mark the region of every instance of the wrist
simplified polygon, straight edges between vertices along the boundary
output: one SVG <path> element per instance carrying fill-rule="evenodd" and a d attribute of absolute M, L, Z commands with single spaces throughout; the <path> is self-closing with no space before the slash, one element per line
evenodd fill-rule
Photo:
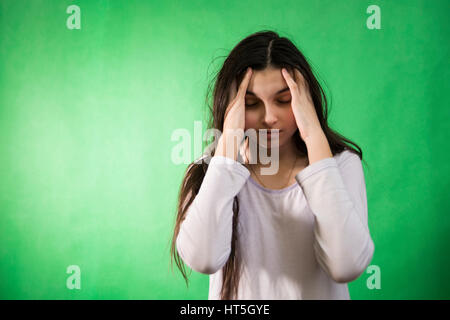
<path fill-rule="evenodd" d="M 222 134 L 220 137 L 214 154 L 217 155 L 223 156 L 234 160 L 237 161 L 237 158 L 239 150 L 238 141 L 239 137 L 234 136 L 232 135 L 228 135 Z"/>
<path fill-rule="evenodd" d="M 325 158 L 329 158 L 333 157 L 333 155 L 327 138 L 324 132 L 322 130 L 310 135 L 305 139 L 305 143 L 307 148 L 308 155 L 308 159 L 310 164 L 321 160 Z"/>
<path fill-rule="evenodd" d="M 302 138 L 306 145 L 311 144 L 318 141 L 325 139 L 326 139 L 326 136 L 321 127 L 315 127 L 307 130 L 307 133 L 304 138 L 303 136 Z"/>

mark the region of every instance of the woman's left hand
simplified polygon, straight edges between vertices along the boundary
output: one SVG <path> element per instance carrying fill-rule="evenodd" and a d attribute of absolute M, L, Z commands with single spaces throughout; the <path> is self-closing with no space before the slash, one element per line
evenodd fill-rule
<path fill-rule="evenodd" d="M 308 85 L 304 78 L 298 69 L 294 68 L 296 82 L 285 68 L 282 68 L 282 73 L 290 89 L 291 95 L 291 106 L 301 137 L 304 141 L 314 134 L 322 132 L 322 129 L 310 94 Z"/>

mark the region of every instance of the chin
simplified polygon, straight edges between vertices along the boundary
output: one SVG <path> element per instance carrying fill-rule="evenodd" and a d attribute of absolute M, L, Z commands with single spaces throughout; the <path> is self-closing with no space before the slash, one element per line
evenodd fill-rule
<path fill-rule="evenodd" d="M 267 142 L 268 143 L 262 142 L 260 142 L 259 145 L 260 146 L 264 148 L 271 148 L 272 146 L 271 140 L 269 138 Z M 281 138 L 278 142 L 274 142 L 273 147 L 282 147 L 285 143 L 284 138 L 282 141 Z"/>

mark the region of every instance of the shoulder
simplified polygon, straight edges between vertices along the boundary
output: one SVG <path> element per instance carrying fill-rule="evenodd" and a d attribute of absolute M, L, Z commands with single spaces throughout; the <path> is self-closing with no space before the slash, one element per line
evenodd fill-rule
<path fill-rule="evenodd" d="M 361 160 L 358 154 L 352 150 L 346 149 L 345 150 L 341 152 L 336 154 L 333 156 L 336 161 L 338 165 L 342 165 L 351 162 L 349 163 L 354 163 L 356 162 L 361 163 Z"/>
<path fill-rule="evenodd" d="M 345 180 L 349 179 L 352 180 L 364 181 L 364 170 L 361 159 L 355 151 L 347 149 L 334 156 L 339 170 Z"/>
<path fill-rule="evenodd" d="M 358 154 L 354 151 L 353 150 L 345 149 L 345 150 L 339 153 L 334 155 L 334 159 L 335 159 L 338 167 L 343 171 L 355 171 L 353 170 L 361 171 L 363 170 L 362 163 L 362 161 Z"/>

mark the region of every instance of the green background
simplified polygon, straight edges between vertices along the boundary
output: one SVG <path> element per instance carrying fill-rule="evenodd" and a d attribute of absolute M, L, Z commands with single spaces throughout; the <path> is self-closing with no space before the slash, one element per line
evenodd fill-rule
<path fill-rule="evenodd" d="M 371 235 L 376 246 L 372 263 L 381 269 L 381 290 L 367 289 L 367 272 L 349 284 L 351 299 L 450 299 L 450 235 L 448 123 L 449 118 L 449 1 L 378 0 L 266 1 L 152 1 L 106 0 L 48 1 L 1 0 L 0 7 L 0 298 L 5 299 L 208 299 L 208 275 L 192 272 L 189 290 L 177 269 L 170 271 L 169 241 L 172 234 L 178 189 L 187 164 L 177 165 L 171 162 L 172 132 L 178 128 L 187 128 L 193 135 L 194 121 L 203 121 L 206 130 L 205 94 L 208 83 L 228 52 L 244 37 L 259 30 L 270 29 L 290 38 L 309 59 L 331 102 L 330 126 L 360 145 L 363 150 Z M 381 30 L 370 30 L 366 27 L 367 7 L 373 4 L 381 7 Z M 66 8 L 73 3 L 81 8 L 81 30 L 68 30 Z M 68 290 L 66 267 L 77 264 L 81 269 L 81 290 Z"/>

